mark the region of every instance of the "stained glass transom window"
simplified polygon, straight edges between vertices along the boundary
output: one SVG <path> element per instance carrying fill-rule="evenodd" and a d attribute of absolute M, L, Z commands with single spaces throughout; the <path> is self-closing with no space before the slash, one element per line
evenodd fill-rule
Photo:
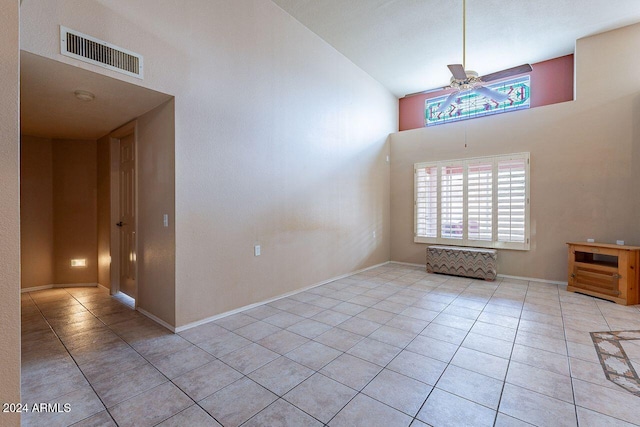
<path fill-rule="evenodd" d="M 530 76 L 528 75 L 484 86 L 490 89 L 507 94 L 508 98 L 501 102 L 488 98 L 481 94 L 474 91 L 465 93 L 456 98 L 444 112 L 438 112 L 441 103 L 445 101 L 449 94 L 425 100 L 425 126 L 430 126 L 512 111 L 530 107 Z"/>

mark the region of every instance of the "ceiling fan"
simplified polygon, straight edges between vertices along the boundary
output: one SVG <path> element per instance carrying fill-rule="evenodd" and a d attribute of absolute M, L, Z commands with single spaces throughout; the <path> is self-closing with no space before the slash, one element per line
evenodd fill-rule
<path fill-rule="evenodd" d="M 506 94 L 484 86 L 491 82 L 520 74 L 526 73 L 532 71 L 531 65 L 525 64 L 496 72 L 479 77 L 477 72 L 465 69 L 466 55 L 466 0 L 463 0 L 463 59 L 462 64 L 451 64 L 447 66 L 452 74 L 452 77 L 448 86 L 438 88 L 421 92 L 418 92 L 421 94 L 444 90 L 448 91 L 453 90 L 453 92 L 438 106 L 437 113 L 441 113 L 447 110 L 454 100 L 461 95 L 471 92 L 475 92 L 487 98 L 500 102 L 504 101 L 510 97 Z"/>

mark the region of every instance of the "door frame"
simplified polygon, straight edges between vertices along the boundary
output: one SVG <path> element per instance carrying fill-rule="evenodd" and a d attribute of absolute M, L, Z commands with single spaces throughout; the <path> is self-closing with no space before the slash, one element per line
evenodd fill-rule
<path fill-rule="evenodd" d="M 110 137 L 110 254 L 111 258 L 110 269 L 110 294 L 115 296 L 120 290 L 120 229 L 115 224 L 120 221 L 119 203 L 120 187 L 120 140 L 123 138 L 132 134 L 134 135 L 134 178 L 135 196 L 134 200 L 135 208 L 135 226 L 136 232 L 134 245 L 136 257 L 135 279 L 135 287 L 134 296 L 135 304 L 134 308 L 138 307 L 139 282 L 138 279 L 138 251 L 139 247 L 138 242 L 138 171 L 139 167 L 138 158 L 138 143 L 137 120 L 133 120 L 111 132 Z"/>

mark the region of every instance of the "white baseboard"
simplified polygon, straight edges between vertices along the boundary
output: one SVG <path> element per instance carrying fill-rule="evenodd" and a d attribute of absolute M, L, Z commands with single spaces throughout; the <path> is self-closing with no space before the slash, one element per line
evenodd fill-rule
<path fill-rule="evenodd" d="M 555 281 L 543 279 L 535 278 L 520 276 L 497 274 L 497 277 L 504 278 L 536 282 L 552 284 L 561 285 L 567 285 L 567 282 L 559 281 Z M 426 264 L 420 264 L 410 263 L 395 261 L 390 261 L 390 263 L 411 266 L 422 267 L 426 268 Z"/>
<path fill-rule="evenodd" d="M 86 287 L 94 287 L 101 286 L 97 283 L 75 283 L 73 284 L 51 284 L 40 286 L 24 288 L 21 289 L 21 293 L 33 292 L 42 290 L 58 288 Z"/>
<path fill-rule="evenodd" d="M 51 289 L 53 288 L 53 285 L 49 284 L 49 285 L 38 286 L 25 288 L 21 288 L 21 293 L 25 293 L 38 291 L 42 290 Z"/>
<path fill-rule="evenodd" d="M 97 286 L 104 289 L 109 292 L 110 292 L 110 288 L 103 285 L 99 283 L 98 282 Z"/>
<path fill-rule="evenodd" d="M 568 282 L 559 281 L 555 281 L 543 279 L 527 277 L 519 276 L 508 275 L 498 274 L 497 277 L 499 277 L 509 279 L 513 279 L 526 281 L 543 283 L 559 285 L 563 285 L 566 286 Z"/>
<path fill-rule="evenodd" d="M 97 287 L 99 283 L 74 283 L 70 284 L 53 284 L 52 287 L 55 288 L 63 288 L 84 287 Z"/>
<path fill-rule="evenodd" d="M 198 326 L 253 308 L 300 293 L 319 286 L 369 270 L 389 264 L 389 261 L 348 273 L 299 289 L 277 296 L 273 298 L 256 303 L 251 304 L 210 317 L 175 328 L 174 332 L 178 333 L 192 328 Z"/>
<path fill-rule="evenodd" d="M 418 267 L 422 267 L 426 269 L 426 264 L 409 263 L 405 262 L 394 261 L 390 261 L 389 263 L 402 265 Z"/>
<path fill-rule="evenodd" d="M 145 316 L 149 318 L 174 333 L 180 332 L 177 329 L 161 319 L 145 310 L 140 308 L 141 307 L 137 307 L 136 310 Z"/>

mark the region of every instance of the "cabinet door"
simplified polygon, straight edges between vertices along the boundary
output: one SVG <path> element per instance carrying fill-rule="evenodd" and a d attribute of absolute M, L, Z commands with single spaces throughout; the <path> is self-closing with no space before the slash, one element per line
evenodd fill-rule
<path fill-rule="evenodd" d="M 597 266 L 590 266 L 579 263 L 576 263 L 571 276 L 574 287 L 587 290 L 609 296 L 616 297 L 620 296 L 619 287 L 619 275 L 614 272 L 602 269 Z"/>

